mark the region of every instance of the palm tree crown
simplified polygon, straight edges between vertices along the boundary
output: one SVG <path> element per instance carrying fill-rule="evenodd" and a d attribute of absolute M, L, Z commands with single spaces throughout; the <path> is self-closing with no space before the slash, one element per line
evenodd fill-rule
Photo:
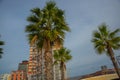
<path fill-rule="evenodd" d="M 59 50 L 55 50 L 54 53 L 54 60 L 55 58 L 54 64 L 60 64 L 61 74 L 61 80 L 66 80 L 65 74 L 66 68 L 66 64 L 65 63 L 73 58 L 72 57 L 70 54 L 70 50 L 67 49 L 63 47 Z"/>
<path fill-rule="evenodd" d="M 60 9 L 57 7 L 56 6 L 55 2 L 51 1 L 46 3 L 48 4 L 41 10 L 39 8 L 35 8 L 31 10 L 32 13 L 33 14 L 26 19 L 31 23 L 27 26 L 26 27 L 26 32 L 30 33 L 28 34 L 29 42 L 36 40 L 36 39 L 40 41 L 37 42 L 41 44 L 42 45 L 43 45 L 43 41 L 49 40 L 51 42 L 56 42 L 63 43 L 63 40 L 65 36 L 65 32 L 68 31 L 70 31 L 70 29 L 67 25 L 64 18 L 64 11 Z"/>
<path fill-rule="evenodd" d="M 102 26 L 101 24 L 98 30 L 99 31 L 94 31 L 93 36 L 92 42 L 94 43 L 94 46 L 100 55 L 101 54 L 104 52 L 107 52 L 107 56 L 108 55 L 110 54 L 108 53 L 106 47 L 107 49 L 108 44 L 110 44 L 108 45 L 112 47 L 111 48 L 115 50 L 120 49 L 120 35 L 119 37 L 118 33 L 120 30 L 120 29 L 117 29 L 113 31 L 110 31 L 108 30 L 106 25 L 104 24 L 102 24 Z"/>
<path fill-rule="evenodd" d="M 70 54 L 70 50 L 67 49 L 62 47 L 60 50 L 55 50 L 54 53 L 55 63 L 62 62 L 66 62 L 72 59 L 72 56 Z"/>

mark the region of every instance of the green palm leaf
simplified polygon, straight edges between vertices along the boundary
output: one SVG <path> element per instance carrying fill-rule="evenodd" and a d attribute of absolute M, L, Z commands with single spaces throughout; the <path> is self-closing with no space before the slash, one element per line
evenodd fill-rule
<path fill-rule="evenodd" d="M 64 62 L 66 62 L 72 59 L 72 56 L 70 54 L 70 50 L 69 50 L 65 48 L 61 48 L 60 50 L 56 50 L 54 51 L 54 55 L 55 61 Z"/>
<path fill-rule="evenodd" d="M 3 47 L 4 43 L 3 41 L 0 41 L 0 54 L 0 58 L 2 58 L 3 50 L 3 48 L 1 48 L 2 45 Z"/>
<path fill-rule="evenodd" d="M 2 41 L 0 41 L 0 46 L 4 45 L 4 42 Z"/>

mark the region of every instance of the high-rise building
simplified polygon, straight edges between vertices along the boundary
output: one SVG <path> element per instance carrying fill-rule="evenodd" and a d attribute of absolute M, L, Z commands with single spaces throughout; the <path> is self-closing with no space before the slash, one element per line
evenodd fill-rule
<path fill-rule="evenodd" d="M 36 56 L 37 52 L 34 46 L 30 47 L 30 53 L 29 58 L 28 71 L 28 80 L 34 80 L 32 79 L 36 80 L 33 78 L 37 78 L 35 77 L 36 73 L 37 70 L 36 69 L 36 64 L 37 64 L 35 56 Z"/>
<path fill-rule="evenodd" d="M 31 46 L 30 47 L 30 53 L 29 57 L 28 72 L 28 80 L 45 80 L 45 70 L 46 72 L 45 68 L 46 70 L 45 65 L 45 61 L 44 57 L 45 49 L 42 49 L 38 50 L 35 45 Z M 54 80 L 60 80 L 61 79 L 60 76 L 60 65 L 58 64 L 59 65 L 54 65 L 53 68 Z M 52 49 L 52 53 L 55 54 L 53 53 L 54 51 L 55 50 L 56 50 L 60 48 L 60 46 L 56 46 L 54 45 Z M 54 62 L 54 57 L 53 60 Z"/>

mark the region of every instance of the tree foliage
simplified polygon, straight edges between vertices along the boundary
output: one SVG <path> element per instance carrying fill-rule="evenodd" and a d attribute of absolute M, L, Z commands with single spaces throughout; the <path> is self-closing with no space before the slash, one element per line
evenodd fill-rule
<path fill-rule="evenodd" d="M 108 44 L 112 47 L 111 48 L 115 50 L 120 49 L 120 35 L 118 34 L 120 31 L 120 29 L 117 29 L 113 31 L 108 30 L 107 25 L 105 24 L 103 24 L 99 26 L 98 30 L 97 30 L 93 32 L 93 37 L 92 41 L 96 50 L 99 54 L 102 54 L 103 52 L 107 52 L 107 48 L 106 50 L 107 47 L 107 43 Z M 109 53 L 106 54 L 109 55 Z"/>
<path fill-rule="evenodd" d="M 4 42 L 2 41 L 0 41 L 0 59 L 2 56 L 3 52 L 3 48 L 1 46 L 5 45 L 4 44 Z"/>

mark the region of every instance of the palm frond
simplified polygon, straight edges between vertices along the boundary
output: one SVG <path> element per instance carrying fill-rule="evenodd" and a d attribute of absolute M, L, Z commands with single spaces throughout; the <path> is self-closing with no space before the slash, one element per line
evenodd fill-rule
<path fill-rule="evenodd" d="M 64 15 L 64 11 L 60 9 L 58 9 L 57 13 L 56 11 L 56 16 L 62 17 L 59 19 L 64 18 L 63 15 Z"/>
<path fill-rule="evenodd" d="M 120 49 L 120 37 L 115 37 L 110 40 L 108 40 L 109 44 L 112 48 L 116 50 L 119 49 Z"/>
<path fill-rule="evenodd" d="M 116 37 L 115 37 L 110 40 L 111 42 L 116 43 L 120 43 L 120 36 Z"/>
<path fill-rule="evenodd" d="M 101 54 L 106 51 L 105 48 L 105 46 L 98 46 L 96 49 L 97 53 L 100 54 Z"/>
<path fill-rule="evenodd" d="M 28 21 L 32 23 L 38 23 L 39 22 L 39 18 L 37 17 L 38 16 L 32 15 L 28 17 L 27 20 Z"/>
<path fill-rule="evenodd" d="M 58 61 L 54 61 L 54 64 L 53 65 L 59 64 L 58 63 Z"/>
<path fill-rule="evenodd" d="M 0 48 L 0 55 L 3 54 L 3 50 L 4 49 Z"/>
<path fill-rule="evenodd" d="M 4 42 L 2 41 L 0 41 L 0 46 L 4 45 Z"/>
<path fill-rule="evenodd" d="M 28 32 L 32 33 L 30 32 L 34 33 L 32 32 L 38 32 L 39 31 L 39 27 L 38 27 L 34 24 L 30 24 L 26 26 L 25 32 L 26 32 L 30 33 Z"/>
<path fill-rule="evenodd" d="M 45 9 L 50 10 L 54 8 L 55 6 L 56 8 L 56 3 L 53 1 L 49 1 L 46 3 L 47 7 L 46 5 Z"/>
<path fill-rule="evenodd" d="M 98 39 L 102 39 L 102 38 L 101 34 L 97 31 L 94 31 L 93 33 L 93 37 Z"/>
<path fill-rule="evenodd" d="M 112 47 L 115 51 L 116 50 L 120 49 L 120 44 L 113 44 Z"/>
<path fill-rule="evenodd" d="M 101 35 L 105 38 L 108 37 L 109 32 L 107 28 L 107 25 L 105 24 L 103 24 L 99 26 L 99 31 Z"/>
<path fill-rule="evenodd" d="M 106 44 L 104 44 L 103 40 L 99 40 L 101 39 L 97 40 L 99 39 L 93 39 L 92 43 L 93 41 L 94 45 L 95 49 L 96 48 L 100 46 L 106 46 Z"/>
<path fill-rule="evenodd" d="M 54 51 L 54 56 L 55 60 L 59 61 L 60 62 L 66 62 L 72 59 L 72 56 L 70 54 L 70 50 L 62 47 L 60 50 L 58 50 Z"/>
<path fill-rule="evenodd" d="M 116 30 L 110 33 L 109 36 L 111 38 L 115 37 L 118 32 L 120 32 L 120 29 L 116 29 Z"/>
<path fill-rule="evenodd" d="M 2 55 L 0 55 L 0 58 L 2 58 Z"/>
<path fill-rule="evenodd" d="M 37 15 L 37 17 L 41 16 L 41 12 L 40 8 L 35 8 L 31 10 L 32 13 L 36 15 Z"/>
<path fill-rule="evenodd" d="M 1 57 L 2 59 L 3 49 L 1 46 L 3 46 L 5 44 L 4 41 L 0 41 L 0 59 Z M 0 37 L 1 37 L 1 36 L 0 35 Z"/>

